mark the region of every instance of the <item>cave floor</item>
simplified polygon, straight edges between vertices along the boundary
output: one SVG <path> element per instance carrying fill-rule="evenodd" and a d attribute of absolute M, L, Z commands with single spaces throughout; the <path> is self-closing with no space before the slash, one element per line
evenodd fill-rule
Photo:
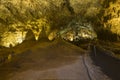
<path fill-rule="evenodd" d="M 37 46 L 38 47 L 30 46 L 28 47 L 32 47 L 27 49 L 20 54 L 18 54 L 12 57 L 11 61 L 8 62 L 0 66 L 0 80 L 42 80 L 46 79 L 51 80 L 110 80 L 100 69 L 99 67 L 94 65 L 91 58 L 87 55 L 88 52 L 82 49 L 81 48 L 66 42 L 62 41 L 54 41 L 52 42 L 41 42 L 36 44 Z M 17 51 L 15 52 L 19 52 L 21 51 Z M 19 49 L 21 49 L 20 47 Z M 14 48 L 13 50 L 15 50 Z"/>

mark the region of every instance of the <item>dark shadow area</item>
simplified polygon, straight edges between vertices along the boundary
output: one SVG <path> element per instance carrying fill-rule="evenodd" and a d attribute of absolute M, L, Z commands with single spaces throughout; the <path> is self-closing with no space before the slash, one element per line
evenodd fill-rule
<path fill-rule="evenodd" d="M 120 60 L 114 58 L 106 54 L 106 52 L 97 48 L 96 49 L 96 54 L 94 54 L 94 50 L 92 46 L 91 51 L 92 49 L 91 53 L 92 51 L 91 55 L 90 55 L 92 59 L 94 64 L 100 67 L 103 72 L 113 80 L 120 80 L 120 68 L 119 70 L 120 66 Z"/>
<path fill-rule="evenodd" d="M 113 33 L 110 31 L 106 29 L 102 29 L 97 32 L 98 39 L 108 41 L 106 40 L 113 41 L 117 41 L 117 39 L 118 35 Z"/>

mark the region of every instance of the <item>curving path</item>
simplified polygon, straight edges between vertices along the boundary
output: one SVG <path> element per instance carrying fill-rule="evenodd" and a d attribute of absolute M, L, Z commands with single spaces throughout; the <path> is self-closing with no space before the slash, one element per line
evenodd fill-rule
<path fill-rule="evenodd" d="M 25 52 L 14 57 L 12 61 L 9 63 L 5 64 L 1 66 L 0 67 L 0 80 L 42 80 L 46 79 L 51 80 L 111 80 L 110 78 L 103 73 L 99 67 L 94 65 L 92 60 L 88 54 L 87 53 L 89 52 L 86 52 L 80 48 L 69 43 L 62 41 L 61 42 L 53 43 L 55 42 L 50 43 L 46 43 L 49 45 L 47 46 L 45 46 L 40 44 L 38 44 L 42 46 L 40 46 L 35 49 L 31 50 L 29 50 Z"/>

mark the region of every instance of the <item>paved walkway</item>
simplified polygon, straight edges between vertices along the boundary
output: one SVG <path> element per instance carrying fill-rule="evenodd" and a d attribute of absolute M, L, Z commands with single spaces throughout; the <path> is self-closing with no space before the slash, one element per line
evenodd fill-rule
<path fill-rule="evenodd" d="M 0 80 L 42 80 L 46 79 L 51 80 L 110 80 L 106 75 L 102 73 L 98 67 L 92 64 L 92 61 L 89 56 L 84 53 L 87 53 L 80 48 L 68 43 L 64 42 L 59 42 L 55 44 L 50 44 L 49 46 L 43 47 L 38 47 L 37 49 L 33 50 L 29 50 L 23 53 L 18 56 L 17 56 L 8 64 L 1 66 L 0 67 Z"/>

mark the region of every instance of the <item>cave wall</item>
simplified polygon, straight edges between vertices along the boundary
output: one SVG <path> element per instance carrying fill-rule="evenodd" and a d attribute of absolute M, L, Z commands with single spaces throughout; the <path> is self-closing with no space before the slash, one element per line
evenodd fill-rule
<path fill-rule="evenodd" d="M 120 22 L 120 1 L 118 0 L 115 1 L 117 2 L 109 2 L 109 6 L 106 8 L 105 9 L 104 18 L 103 16 L 104 21 L 103 19 L 104 23 L 104 28 L 106 28 L 112 31 L 112 32 L 117 34 L 120 35 L 120 24 L 119 26 Z"/>
<path fill-rule="evenodd" d="M 2 41 L 7 41 L 5 42 L 8 43 L 10 42 L 6 40 L 8 39 L 6 38 L 4 38 L 4 40 L 3 39 L 3 35 L 2 37 L 1 35 L 13 32 L 13 33 L 20 32 L 29 32 L 30 29 L 32 31 L 34 35 L 36 40 L 38 40 L 41 36 L 45 36 L 47 37 L 50 33 L 56 29 L 60 29 L 62 26 L 63 30 L 69 23 L 71 21 L 74 19 L 86 19 L 90 17 L 92 18 L 96 16 L 96 14 L 98 14 L 101 7 L 100 2 L 102 1 L 96 0 L 60 0 L 0 0 L 0 34 L 1 38 L 0 39 Z"/>
<path fill-rule="evenodd" d="M 93 26 L 95 31 L 98 33 L 98 37 L 102 39 L 101 35 L 102 37 L 105 34 L 105 37 L 108 36 L 108 40 L 111 39 L 110 37 L 112 34 L 114 38 L 115 34 L 116 34 L 120 35 L 119 22 L 120 24 L 120 1 L 118 0 L 0 0 L 0 41 L 3 41 L 10 42 L 6 40 L 3 40 L 3 34 L 5 35 L 5 34 L 13 32 L 14 33 L 19 32 L 23 33 L 24 32 L 28 33 L 30 29 L 32 31 L 34 35 L 36 40 L 38 40 L 43 36 L 49 36 L 49 33 L 50 35 L 52 31 L 56 31 L 56 29 L 64 29 L 68 26 L 70 22 L 74 20 L 76 21 L 78 20 L 79 22 L 79 18 L 84 24 L 84 21 L 90 22 Z M 103 30 L 104 33 L 102 34 L 101 34 Z M 4 38 L 4 39 L 8 39 L 6 38 Z"/>
<path fill-rule="evenodd" d="M 96 30 L 96 31 L 98 34 L 99 39 L 113 41 L 119 41 L 120 39 L 120 25 L 119 27 L 120 19 L 120 1 L 118 0 L 104 0 L 101 5 L 102 5 L 102 7 L 98 15 L 98 19 L 96 23 L 95 22 L 96 26 L 95 24 Z"/>

